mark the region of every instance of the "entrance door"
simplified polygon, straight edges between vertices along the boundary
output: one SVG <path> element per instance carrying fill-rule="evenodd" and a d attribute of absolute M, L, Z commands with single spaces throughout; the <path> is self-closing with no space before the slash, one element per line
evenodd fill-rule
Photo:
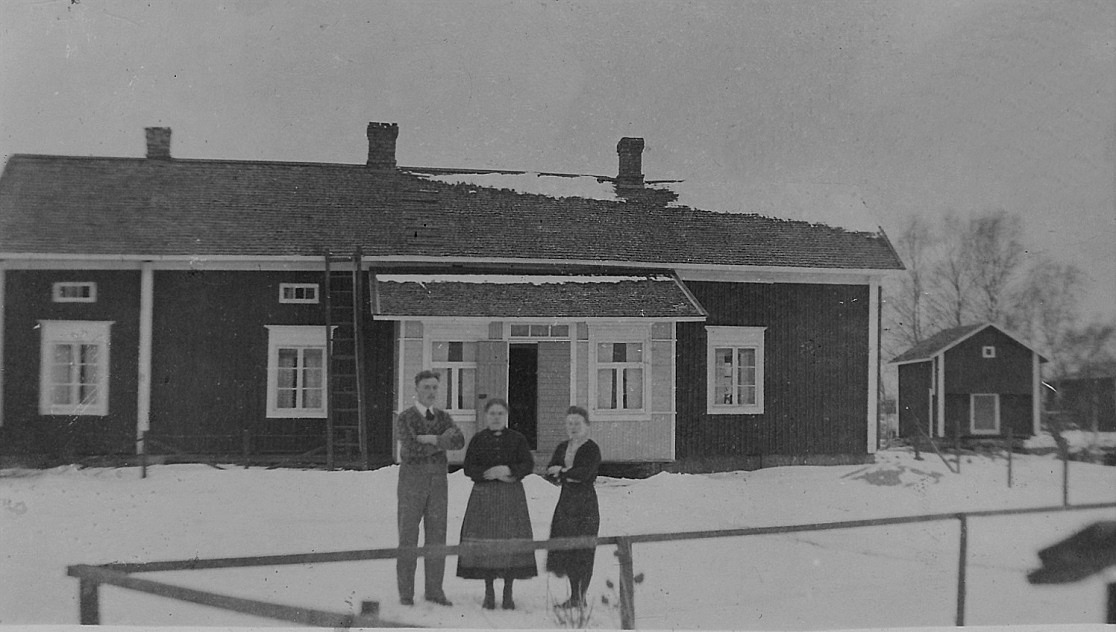
<path fill-rule="evenodd" d="M 509 350 L 508 387 L 510 412 L 509 427 L 523 434 L 527 439 L 530 449 L 537 450 L 538 424 L 538 346 L 534 344 L 512 344 Z"/>

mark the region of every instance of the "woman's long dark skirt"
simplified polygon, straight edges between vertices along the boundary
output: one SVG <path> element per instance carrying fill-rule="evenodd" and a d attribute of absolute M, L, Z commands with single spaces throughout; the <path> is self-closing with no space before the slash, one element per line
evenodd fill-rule
<path fill-rule="evenodd" d="M 553 516 L 550 534 L 551 538 L 586 536 L 595 536 L 599 534 L 600 517 L 597 496 L 592 484 L 567 484 L 563 485 L 559 499 Z M 567 576 L 587 579 L 592 575 L 595 557 L 595 547 L 585 549 L 555 550 L 547 551 L 546 570 L 560 577 Z"/>
<path fill-rule="evenodd" d="M 534 540 L 523 483 L 485 482 L 475 483 L 470 495 L 462 525 L 460 542 L 464 544 L 480 542 L 501 542 L 509 540 Z M 534 551 L 517 553 L 492 552 L 482 553 L 463 552 L 458 558 L 457 576 L 469 579 L 523 579 L 537 576 L 537 568 Z"/>

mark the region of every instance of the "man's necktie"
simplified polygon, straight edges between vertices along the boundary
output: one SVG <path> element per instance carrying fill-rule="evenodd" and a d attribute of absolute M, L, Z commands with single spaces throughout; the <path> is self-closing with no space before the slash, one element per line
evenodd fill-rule
<path fill-rule="evenodd" d="M 427 420 L 431 421 L 435 419 L 435 417 L 431 409 L 427 409 L 425 416 Z"/>

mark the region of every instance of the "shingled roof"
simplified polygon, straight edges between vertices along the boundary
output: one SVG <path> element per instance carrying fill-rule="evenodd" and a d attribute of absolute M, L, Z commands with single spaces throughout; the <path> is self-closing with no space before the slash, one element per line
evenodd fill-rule
<path fill-rule="evenodd" d="M 985 328 L 992 327 L 1029 349 L 1030 345 L 1005 330 L 990 323 L 979 323 L 945 329 L 915 345 L 891 360 L 890 364 L 899 364 L 926 361 L 951 348 Z M 1040 362 L 1047 362 L 1046 358 L 1040 355 Z"/>
<path fill-rule="evenodd" d="M 435 181 L 406 169 L 379 170 L 360 165 L 237 161 L 13 155 L 0 178 L 0 255 L 139 256 L 168 257 L 242 256 L 261 257 L 320 256 L 324 248 L 345 252 L 359 246 L 367 258 L 411 257 L 431 261 L 446 258 L 552 260 L 879 270 L 902 269 L 902 264 L 883 234 L 854 232 L 826 226 L 745 214 L 721 213 L 669 206 L 654 196 L 624 201 L 552 197 Z"/>

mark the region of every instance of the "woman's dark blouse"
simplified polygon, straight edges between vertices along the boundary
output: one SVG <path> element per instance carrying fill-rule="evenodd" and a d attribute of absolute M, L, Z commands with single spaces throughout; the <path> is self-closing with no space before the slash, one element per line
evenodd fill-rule
<path fill-rule="evenodd" d="M 473 436 L 468 445 L 464 462 L 464 474 L 476 483 L 484 483 L 495 482 L 484 478 L 484 472 L 493 466 L 505 465 L 509 467 L 514 478 L 520 480 L 534 471 L 534 460 L 526 439 L 520 432 L 506 428 L 498 433 L 486 428 Z"/>

